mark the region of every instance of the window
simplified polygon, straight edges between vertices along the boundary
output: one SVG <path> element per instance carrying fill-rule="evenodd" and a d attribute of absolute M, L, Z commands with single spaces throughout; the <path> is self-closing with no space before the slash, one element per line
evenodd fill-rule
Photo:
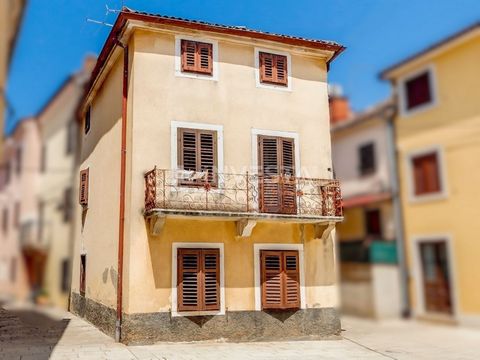
<path fill-rule="evenodd" d="M 218 166 L 217 151 L 217 131 L 210 130 L 178 128 L 177 140 L 178 158 L 178 168 L 186 171 L 184 179 L 180 184 L 187 185 L 203 185 L 207 179 L 208 172 L 208 182 L 214 186 L 217 186 L 217 170 Z M 198 173 L 206 173 L 199 178 Z"/>
<path fill-rule="evenodd" d="M 365 210 L 365 218 L 366 234 L 368 235 L 381 237 L 381 213 L 379 209 L 372 209 L 368 210 Z"/>
<path fill-rule="evenodd" d="M 20 221 L 20 202 L 17 201 L 15 204 L 14 209 L 14 223 L 15 227 L 19 227 Z"/>
<path fill-rule="evenodd" d="M 79 257 L 81 257 L 80 262 L 80 289 L 79 287 L 80 294 L 81 296 L 85 296 L 86 282 L 86 254 L 83 254 Z"/>
<path fill-rule="evenodd" d="M 365 175 L 373 173 L 375 170 L 375 150 L 374 143 L 369 143 L 362 146 L 360 146 L 358 151 L 359 157 L 359 170 L 361 175 Z"/>
<path fill-rule="evenodd" d="M 186 72 L 209 75 L 213 75 L 213 44 L 209 43 L 195 41 L 183 39 L 181 41 L 181 68 L 182 72 Z"/>
<path fill-rule="evenodd" d="M 67 127 L 66 150 L 66 154 L 70 154 L 74 152 L 76 142 L 77 126 L 76 122 L 72 120 L 68 123 Z"/>
<path fill-rule="evenodd" d="M 299 256 L 298 251 L 290 250 L 283 251 L 261 250 L 260 254 L 261 274 L 261 301 L 263 310 L 278 309 L 291 309 L 300 308 L 300 292 L 299 269 Z"/>
<path fill-rule="evenodd" d="M 260 206 L 262 212 L 271 213 L 296 214 L 297 210 L 296 201 L 296 193 L 295 170 L 295 160 L 294 139 L 290 138 L 267 136 L 260 135 L 258 138 L 258 143 L 260 186 Z"/>
<path fill-rule="evenodd" d="M 47 145 L 45 144 L 43 144 L 41 150 L 41 157 L 40 170 L 42 173 L 46 171 L 47 163 Z"/>
<path fill-rule="evenodd" d="M 275 85 L 288 86 L 288 71 L 287 56 L 263 52 L 259 52 L 259 59 L 260 81 L 262 83 L 273 84 Z"/>
<path fill-rule="evenodd" d="M 11 175 L 11 165 L 10 161 L 7 161 L 6 165 L 5 163 L 5 183 L 6 185 L 10 183 Z"/>
<path fill-rule="evenodd" d="M 89 168 L 80 171 L 80 175 L 79 196 L 79 202 L 83 207 L 87 207 L 88 205 L 89 182 Z"/>
<path fill-rule="evenodd" d="M 84 126 L 84 133 L 86 134 L 89 132 L 91 123 L 91 106 L 88 106 L 87 110 L 86 110 Z"/>
<path fill-rule="evenodd" d="M 6 208 L 3 209 L 2 222 L 2 227 L 4 234 L 7 234 L 8 232 L 9 218 L 8 209 Z"/>
<path fill-rule="evenodd" d="M 45 202 L 41 200 L 38 203 L 38 240 L 41 244 L 43 241 L 43 236 L 45 217 Z"/>
<path fill-rule="evenodd" d="M 16 153 L 16 171 L 17 175 L 19 175 L 21 174 L 22 164 L 22 148 L 21 146 L 17 148 Z"/>
<path fill-rule="evenodd" d="M 406 109 L 411 110 L 420 106 L 426 104 L 430 103 L 432 101 L 430 72 L 427 71 L 423 73 L 410 79 L 405 82 L 406 104 Z"/>
<path fill-rule="evenodd" d="M 220 310 L 220 253 L 219 249 L 200 249 L 180 248 L 177 252 L 177 289 L 178 311 L 211 311 Z"/>
<path fill-rule="evenodd" d="M 412 157 L 414 192 L 415 196 L 436 193 L 440 192 L 442 186 L 439 175 L 439 171 L 438 156 L 437 152 L 434 152 Z"/>
<path fill-rule="evenodd" d="M 12 257 L 11 259 L 10 270 L 10 279 L 11 283 L 15 283 L 16 282 L 17 274 L 17 261 L 16 257 Z"/>
<path fill-rule="evenodd" d="M 60 288 L 62 292 L 67 293 L 70 289 L 70 285 L 69 266 L 69 261 L 68 259 L 64 259 L 61 263 L 61 275 L 62 273 Z"/>
<path fill-rule="evenodd" d="M 70 221 L 71 221 L 72 217 L 73 204 L 72 203 L 72 188 L 68 188 L 64 190 L 63 209 L 63 221 L 66 223 Z"/>

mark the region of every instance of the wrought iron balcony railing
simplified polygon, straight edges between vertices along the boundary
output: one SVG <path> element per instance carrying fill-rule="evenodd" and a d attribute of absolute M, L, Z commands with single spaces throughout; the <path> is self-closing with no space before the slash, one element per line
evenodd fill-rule
<path fill-rule="evenodd" d="M 208 174 L 208 172 L 195 172 L 180 170 L 155 169 L 145 173 L 145 213 L 155 210 L 202 211 L 208 211 L 229 213 L 260 214 L 277 214 L 313 218 L 342 217 L 342 202 L 339 181 L 333 180 L 273 175 L 267 176 L 252 174 Z"/>

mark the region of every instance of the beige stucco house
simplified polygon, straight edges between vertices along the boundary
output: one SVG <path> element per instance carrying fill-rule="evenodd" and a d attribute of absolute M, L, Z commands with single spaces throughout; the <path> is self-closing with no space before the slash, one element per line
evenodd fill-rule
<path fill-rule="evenodd" d="M 402 285 L 403 243 L 401 213 L 398 191 L 393 123 L 396 108 L 392 99 L 382 102 L 371 108 L 359 113 L 343 111 L 349 99 L 338 94 L 331 94 L 330 99 L 332 126 L 332 149 L 335 174 L 342 184 L 344 220 L 337 228 L 337 236 L 339 244 L 341 284 L 342 312 L 350 314 L 378 318 L 399 317 L 408 306 L 408 299 L 404 296 Z"/>
<path fill-rule="evenodd" d="M 34 195 L 38 198 L 41 226 L 42 231 L 38 234 L 40 242 L 45 243 L 47 251 L 43 273 L 43 279 L 42 288 L 50 303 L 66 309 L 68 305 L 71 275 L 71 260 L 73 249 L 74 204 L 76 201 L 73 188 L 77 185 L 77 167 L 79 128 L 76 118 L 76 112 L 80 101 L 84 94 L 84 88 L 96 60 L 92 57 L 87 57 L 81 70 L 67 78 L 44 106 L 37 116 L 40 132 L 40 139 L 42 146 L 42 157 L 41 166 L 38 170 L 40 192 Z"/>
<path fill-rule="evenodd" d="M 344 48 L 336 43 L 266 33 L 246 29 L 134 12 L 125 8 L 121 12 L 101 53 L 80 111 L 83 129 L 79 173 L 79 200 L 73 262 L 71 310 L 125 343 L 223 338 L 235 341 L 337 334 L 340 330 L 334 244 L 335 224 L 342 219 L 340 188 L 332 173 L 327 82 L 328 65 Z"/>
<path fill-rule="evenodd" d="M 27 300 L 31 293 L 31 289 L 39 289 L 42 282 L 42 269 L 44 265 L 46 248 L 38 239 L 39 226 L 37 194 L 39 183 L 38 171 L 40 164 L 40 134 L 36 118 L 27 118 L 20 121 L 10 136 L 5 139 L 4 150 L 0 162 L 0 204 L 1 218 L 0 241 L 2 248 L 0 255 L 0 294 L 2 298 Z"/>

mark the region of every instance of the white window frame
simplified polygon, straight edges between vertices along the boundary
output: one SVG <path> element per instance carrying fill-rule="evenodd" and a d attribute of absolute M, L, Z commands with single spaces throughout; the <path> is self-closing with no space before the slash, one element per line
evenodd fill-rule
<path fill-rule="evenodd" d="M 199 37 L 195 37 L 184 35 L 175 35 L 175 75 L 179 77 L 184 77 L 189 78 L 209 80 L 214 81 L 218 81 L 219 72 L 218 55 L 218 41 L 210 39 Z M 201 42 L 205 43 L 212 44 L 212 75 L 204 74 L 200 74 L 189 72 L 182 72 L 181 53 L 181 40 L 187 40 Z"/>
<path fill-rule="evenodd" d="M 414 311 L 415 316 L 434 316 L 438 315 L 442 316 L 451 317 L 447 314 L 439 314 L 427 311 L 425 304 L 425 296 L 423 286 L 423 273 L 420 250 L 420 244 L 437 241 L 445 241 L 447 252 L 449 281 L 450 287 L 450 295 L 452 303 L 452 317 L 457 319 L 459 312 L 459 301 L 456 281 L 455 264 L 455 260 L 452 236 L 449 234 L 430 234 L 426 235 L 417 235 L 412 237 L 412 248 L 413 270 L 416 302 L 417 306 Z"/>
<path fill-rule="evenodd" d="M 225 315 L 225 298 L 224 275 L 224 243 L 210 243 L 188 242 L 176 242 L 172 244 L 172 266 L 171 303 L 172 317 L 189 316 L 219 315 Z M 177 256 L 179 248 L 188 248 L 211 249 L 219 249 L 220 257 L 219 261 L 220 269 L 220 310 L 206 311 L 178 311 L 178 302 L 177 283 L 178 277 L 177 270 L 178 272 Z"/>
<path fill-rule="evenodd" d="M 202 130 L 216 131 L 217 137 L 217 174 L 224 174 L 224 148 L 223 125 L 177 121 L 171 121 L 171 169 L 175 172 L 179 171 L 178 164 L 178 151 L 177 147 L 178 143 L 178 129 L 182 128 Z M 189 186 L 180 186 L 177 188 L 172 188 L 171 191 L 175 191 L 179 189 L 183 191 L 196 192 L 205 190 Z M 219 175 L 217 188 L 213 188 L 209 191 L 216 192 L 223 191 L 224 183 L 223 178 Z"/>
<path fill-rule="evenodd" d="M 429 65 L 409 74 L 404 77 L 399 79 L 397 90 L 399 97 L 399 101 L 401 116 L 408 117 L 432 108 L 438 105 L 437 83 L 436 78 L 436 73 L 434 65 L 432 64 Z M 407 109 L 407 94 L 406 83 L 410 80 L 426 72 L 429 74 L 429 88 L 431 97 L 431 101 L 427 103 L 423 104 L 411 109 Z"/>
<path fill-rule="evenodd" d="M 252 142 L 252 164 L 253 168 L 252 171 L 254 174 L 258 174 L 258 136 L 267 136 L 278 137 L 291 138 L 294 140 L 295 158 L 295 176 L 297 177 L 301 176 L 300 151 L 300 144 L 299 133 L 296 132 L 272 130 L 256 129 L 255 128 L 251 130 Z"/>
<path fill-rule="evenodd" d="M 408 152 L 406 156 L 407 179 L 409 199 L 411 203 L 423 202 L 446 199 L 448 196 L 448 188 L 444 152 L 442 146 L 438 145 L 432 146 Z M 414 169 L 413 162 L 414 158 L 425 155 L 435 153 L 437 157 L 438 171 L 439 181 L 440 179 L 441 191 L 434 193 L 429 193 L 421 195 L 416 195 L 415 190 Z"/>
<path fill-rule="evenodd" d="M 262 311 L 261 281 L 261 271 L 260 254 L 261 250 L 284 251 L 298 251 L 299 257 L 299 267 L 300 289 L 300 309 L 306 309 L 306 296 L 304 278 L 305 280 L 304 255 L 304 248 L 303 244 L 293 244 L 271 243 L 264 243 L 262 244 L 254 244 L 254 269 L 255 289 L 254 293 L 255 295 L 255 311 Z"/>
<path fill-rule="evenodd" d="M 283 91 L 292 91 L 291 60 L 291 54 L 287 52 L 271 49 L 261 48 L 255 47 L 254 50 L 255 77 L 256 83 L 256 87 L 259 88 L 273 89 Z M 278 85 L 274 84 L 262 83 L 260 80 L 260 63 L 259 54 L 260 52 L 271 53 L 271 54 L 280 55 L 286 56 L 287 60 L 287 70 L 288 74 L 287 79 L 287 86 Z"/>

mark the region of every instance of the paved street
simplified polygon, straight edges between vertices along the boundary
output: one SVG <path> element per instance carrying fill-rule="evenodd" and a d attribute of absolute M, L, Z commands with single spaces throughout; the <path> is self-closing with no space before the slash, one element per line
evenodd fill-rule
<path fill-rule="evenodd" d="M 343 320 L 344 340 L 275 342 L 263 343 L 240 343 L 206 342 L 191 344 L 186 343 L 176 344 L 169 343 L 146 346 L 127 346 L 117 343 L 86 322 L 70 314 L 50 309 L 39 311 L 27 307 L 21 308 L 0 309 L 0 359 L 176 359 L 351 359 L 480 359 L 480 330 L 460 329 L 451 326 L 414 322 L 397 321 L 377 322 L 348 318 Z"/>

